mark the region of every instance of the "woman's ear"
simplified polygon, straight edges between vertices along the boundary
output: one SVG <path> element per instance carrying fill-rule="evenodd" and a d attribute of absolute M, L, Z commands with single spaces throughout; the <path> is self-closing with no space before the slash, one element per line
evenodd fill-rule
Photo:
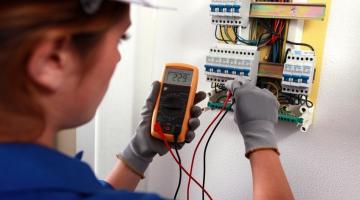
<path fill-rule="evenodd" d="M 69 55 L 69 49 L 70 37 L 62 34 L 56 33 L 48 33 L 48 35 L 34 47 L 30 56 L 27 64 L 27 68 L 28 74 L 31 80 L 37 85 L 46 90 L 50 92 L 55 92 L 59 89 L 66 79 L 66 73 L 67 55 Z"/>

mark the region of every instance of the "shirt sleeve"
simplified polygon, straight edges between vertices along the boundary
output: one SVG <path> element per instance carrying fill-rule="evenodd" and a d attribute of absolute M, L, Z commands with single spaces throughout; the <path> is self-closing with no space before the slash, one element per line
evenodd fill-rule
<path fill-rule="evenodd" d="M 98 180 L 102 187 L 104 187 L 106 189 L 114 190 L 113 186 L 107 182 L 103 180 Z"/>

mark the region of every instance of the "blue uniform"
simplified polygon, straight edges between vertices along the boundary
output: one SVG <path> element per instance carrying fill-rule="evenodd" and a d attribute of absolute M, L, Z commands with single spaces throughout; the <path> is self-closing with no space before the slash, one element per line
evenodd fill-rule
<path fill-rule="evenodd" d="M 56 151 L 43 146 L 31 144 L 0 144 L 0 200 L 10 199 L 33 200 L 51 199 L 49 200 L 78 200 L 82 199 L 91 200 L 108 200 L 113 199 L 130 200 L 163 200 L 155 194 L 135 193 L 131 192 L 114 190 L 110 185 L 104 182 L 98 181 L 91 169 L 88 165 L 78 159 L 69 157 Z"/>

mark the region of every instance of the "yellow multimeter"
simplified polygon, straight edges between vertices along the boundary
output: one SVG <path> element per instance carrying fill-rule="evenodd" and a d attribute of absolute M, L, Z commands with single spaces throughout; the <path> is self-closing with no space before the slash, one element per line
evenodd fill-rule
<path fill-rule="evenodd" d="M 190 118 L 190 112 L 193 105 L 198 83 L 198 68 L 191 65 L 179 63 L 168 63 L 165 67 L 162 77 L 160 92 L 155 106 L 152 119 L 151 134 L 154 138 L 163 139 L 160 132 L 164 134 L 168 142 L 177 142 L 181 143 L 185 141 L 186 134 L 188 131 L 188 122 Z"/>

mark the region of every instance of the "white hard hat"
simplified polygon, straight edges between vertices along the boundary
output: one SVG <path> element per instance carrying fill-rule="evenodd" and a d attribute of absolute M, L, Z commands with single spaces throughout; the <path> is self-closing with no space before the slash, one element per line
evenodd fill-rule
<path fill-rule="evenodd" d="M 169 9 L 173 10 L 175 8 L 171 8 L 157 5 L 155 3 L 156 0 L 80 0 L 82 6 L 85 12 L 89 14 L 93 14 L 97 12 L 100 7 L 103 1 L 112 1 L 128 3 L 132 3 L 140 5 L 147 7 L 165 9 Z"/>

